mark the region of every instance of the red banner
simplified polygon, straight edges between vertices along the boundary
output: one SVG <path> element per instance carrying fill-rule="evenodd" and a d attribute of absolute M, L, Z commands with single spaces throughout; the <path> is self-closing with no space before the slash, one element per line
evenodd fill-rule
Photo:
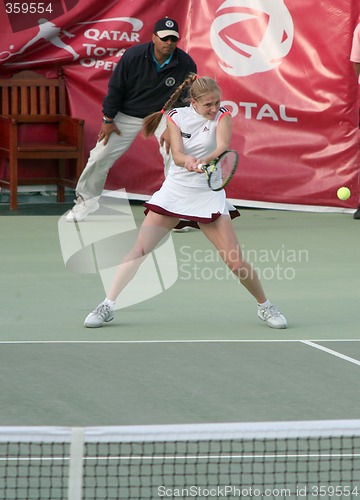
<path fill-rule="evenodd" d="M 33 69 L 49 76 L 56 74 L 56 67 L 62 66 L 66 77 L 71 115 L 85 119 L 86 155 L 94 145 L 101 122 L 102 99 L 111 73 L 127 48 L 150 40 L 154 23 L 159 18 L 168 15 L 178 20 L 181 33 L 180 47 L 189 52 L 196 62 L 200 74 L 214 76 L 222 87 L 222 102 L 231 109 L 233 116 L 233 147 L 240 152 L 240 166 L 228 190 L 228 196 L 239 205 L 305 208 L 309 205 L 321 211 L 330 207 L 355 208 L 359 202 L 359 177 L 360 165 L 357 93 L 358 83 L 349 57 L 353 30 L 359 19 L 359 0 L 330 0 L 326 3 L 306 0 L 186 0 L 178 4 L 170 0 L 163 0 L 155 11 L 151 2 L 140 0 L 136 2 L 109 0 L 103 5 L 96 0 L 45 0 L 26 3 L 6 0 L 0 6 L 2 33 L 0 41 L 0 73 L 8 77 L 23 69 Z M 106 186 L 107 190 L 123 188 L 137 197 L 145 198 L 159 187 L 163 179 L 162 161 L 155 140 L 144 141 L 140 136 L 131 148 L 111 169 Z M 349 200 L 342 202 L 335 195 L 340 186 L 350 187 L 352 194 Z"/>

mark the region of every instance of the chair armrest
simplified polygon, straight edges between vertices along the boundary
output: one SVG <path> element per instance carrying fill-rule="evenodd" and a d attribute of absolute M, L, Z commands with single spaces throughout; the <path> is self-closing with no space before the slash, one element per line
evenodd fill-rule
<path fill-rule="evenodd" d="M 59 123 L 62 116 L 60 115 L 12 115 L 10 116 L 9 117 L 10 121 L 15 124 L 22 124 L 27 123 L 32 124 L 37 123 L 41 124 L 48 123 Z"/>
<path fill-rule="evenodd" d="M 6 117 L 0 117 L 0 147 L 7 149 L 9 148 L 10 138 L 11 136 L 14 147 L 17 140 L 17 126 L 27 124 L 41 124 L 39 125 L 53 124 L 57 125 L 59 140 L 83 149 L 84 120 L 75 118 L 65 115 L 13 115 Z"/>
<path fill-rule="evenodd" d="M 62 121 L 70 124 L 71 123 L 77 124 L 84 125 L 85 121 L 84 119 L 80 119 L 75 117 L 72 117 L 68 115 L 60 115 L 59 117 L 61 122 Z"/>

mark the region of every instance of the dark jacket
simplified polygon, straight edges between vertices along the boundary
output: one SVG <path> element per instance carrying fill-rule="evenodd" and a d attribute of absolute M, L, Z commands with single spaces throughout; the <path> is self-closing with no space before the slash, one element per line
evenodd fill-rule
<path fill-rule="evenodd" d="M 153 43 L 149 42 L 132 47 L 126 50 L 115 69 L 109 81 L 107 96 L 103 99 L 103 114 L 109 118 L 114 118 L 118 111 L 134 117 L 142 118 L 156 111 L 160 111 L 170 96 L 185 79 L 189 73 L 197 73 L 196 64 L 190 56 L 177 47 L 169 64 L 157 72 L 153 58 Z"/>

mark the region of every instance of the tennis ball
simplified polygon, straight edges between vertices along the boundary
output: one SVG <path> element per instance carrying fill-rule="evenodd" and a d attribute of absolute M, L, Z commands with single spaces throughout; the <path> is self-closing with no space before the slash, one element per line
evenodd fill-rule
<path fill-rule="evenodd" d="M 340 200 L 346 200 L 350 198 L 351 193 L 348 187 L 342 187 L 337 190 L 337 195 Z"/>

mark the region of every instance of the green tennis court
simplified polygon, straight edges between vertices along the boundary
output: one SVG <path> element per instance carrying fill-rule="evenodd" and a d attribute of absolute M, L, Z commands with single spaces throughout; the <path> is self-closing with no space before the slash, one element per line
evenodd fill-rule
<path fill-rule="evenodd" d="M 277 331 L 269 328 L 256 317 L 256 305 L 251 297 L 227 272 L 203 234 L 196 230 L 171 235 L 176 255 L 178 276 L 173 285 L 149 299 L 116 311 L 115 320 L 101 329 L 84 329 L 83 318 L 104 296 L 104 289 L 98 274 L 74 272 L 65 267 L 59 242 L 59 218 L 67 207 L 60 207 L 58 215 L 21 215 L 1 218 L 1 349 L 0 353 L 1 397 L 0 425 L 62 425 L 69 426 L 303 420 L 360 418 L 358 399 L 360 360 L 359 307 L 359 227 L 349 214 L 313 213 L 243 209 L 242 216 L 234 221 L 244 252 L 259 271 L 269 298 L 278 305 L 288 319 L 289 329 Z M 144 208 L 137 202 L 130 206 L 136 223 L 141 224 Z"/>

